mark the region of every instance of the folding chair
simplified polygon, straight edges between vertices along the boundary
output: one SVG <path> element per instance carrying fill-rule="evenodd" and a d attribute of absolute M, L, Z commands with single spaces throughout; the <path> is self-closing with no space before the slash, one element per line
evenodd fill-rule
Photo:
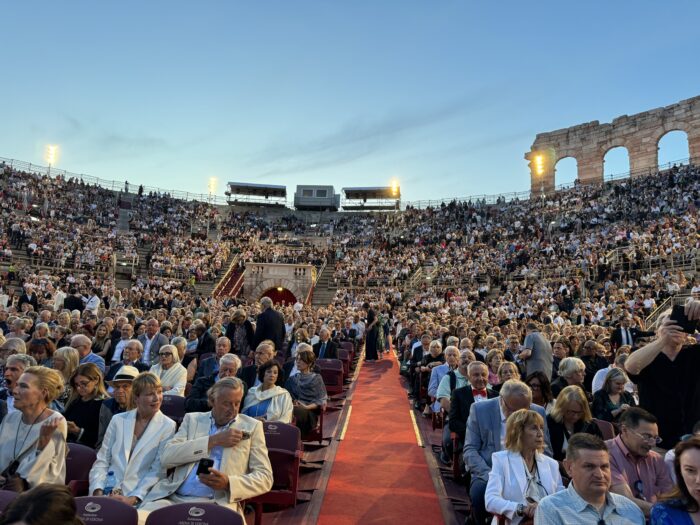
<path fill-rule="evenodd" d="M 255 507 L 255 525 L 262 525 L 263 504 L 269 504 L 285 507 L 295 506 L 297 502 L 297 495 L 300 463 L 303 451 L 299 429 L 291 425 L 275 422 L 263 422 L 265 436 L 268 454 L 273 470 L 273 485 L 271 491 L 247 501 Z"/>
<path fill-rule="evenodd" d="M 339 359 L 318 359 L 315 364 L 320 368 L 321 373 L 328 396 L 330 397 L 344 393 L 343 364 Z"/>
<path fill-rule="evenodd" d="M 185 412 L 185 397 L 172 395 L 163 395 L 163 399 L 161 407 L 161 411 L 167 416 L 177 423 L 178 427 L 184 418 Z"/>
<path fill-rule="evenodd" d="M 104 525 L 138 525 L 138 513 L 135 508 L 127 504 L 112 498 L 103 496 L 87 496 L 75 498 L 77 513 L 77 517 L 81 518 L 84 523 L 98 523 Z"/>
<path fill-rule="evenodd" d="M 73 443 L 68 443 L 68 453 L 66 457 L 66 484 L 71 491 L 74 497 L 88 495 L 89 487 L 89 473 L 96 459 L 96 451 L 87 446 Z"/>
<path fill-rule="evenodd" d="M 145 524 L 148 525 L 202 525 L 206 523 L 211 524 L 245 525 L 243 518 L 236 512 L 226 507 L 209 503 L 182 503 L 168 506 L 154 511 L 149 514 Z"/>
<path fill-rule="evenodd" d="M 5 509 L 20 493 L 12 491 L 6 490 L 0 490 L 0 513 L 2 513 Z"/>

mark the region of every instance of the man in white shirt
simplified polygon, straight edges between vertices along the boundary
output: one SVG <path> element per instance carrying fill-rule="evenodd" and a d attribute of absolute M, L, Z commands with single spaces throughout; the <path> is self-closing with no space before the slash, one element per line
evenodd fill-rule
<path fill-rule="evenodd" d="M 99 290 L 95 288 L 92 288 L 90 294 L 87 298 L 83 298 L 83 302 L 85 302 L 85 309 L 96 315 L 98 314 L 99 306 L 100 305 Z"/>
<path fill-rule="evenodd" d="M 121 338 L 116 344 L 112 357 L 112 363 L 116 363 L 121 361 L 122 357 L 123 351 L 128 344 L 129 340 L 133 339 L 133 335 L 134 331 L 132 326 L 129 322 L 124 322 L 120 330 L 121 334 Z"/>

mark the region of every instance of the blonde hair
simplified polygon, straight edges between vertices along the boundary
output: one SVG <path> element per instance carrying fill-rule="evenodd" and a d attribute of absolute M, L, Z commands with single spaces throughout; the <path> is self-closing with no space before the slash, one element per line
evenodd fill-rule
<path fill-rule="evenodd" d="M 550 413 L 552 418 L 560 424 L 563 420 L 565 408 L 568 403 L 575 402 L 579 404 L 583 413 L 582 420 L 585 422 L 589 422 L 592 420 L 592 416 L 586 395 L 582 388 L 576 385 L 569 385 L 562 390 L 557 397 L 553 408 Z"/>
<path fill-rule="evenodd" d="M 31 374 L 37 378 L 38 388 L 46 391 L 46 395 L 44 397 L 44 402 L 48 405 L 62 394 L 64 389 L 64 382 L 62 376 L 58 371 L 42 366 L 30 366 L 24 370 L 23 374 Z"/>
<path fill-rule="evenodd" d="M 524 448 L 523 441 L 524 431 L 526 426 L 534 424 L 544 429 L 544 420 L 540 414 L 532 410 L 526 409 L 520 409 L 511 414 L 507 419 L 506 425 L 505 444 L 505 448 L 510 451 L 522 453 Z M 544 442 L 536 451 L 542 453 L 544 449 Z"/>
<path fill-rule="evenodd" d="M 79 364 L 79 354 L 77 350 L 71 347 L 60 347 L 54 354 L 53 358 L 59 357 L 64 360 L 65 364 L 64 369 L 59 371 L 63 377 L 65 382 L 68 383 L 73 373 Z"/>
<path fill-rule="evenodd" d="M 133 380 L 131 392 L 129 399 L 127 401 L 127 409 L 130 410 L 136 408 L 136 399 L 143 393 L 149 389 L 162 389 L 162 385 L 158 376 L 151 372 L 142 372 Z"/>

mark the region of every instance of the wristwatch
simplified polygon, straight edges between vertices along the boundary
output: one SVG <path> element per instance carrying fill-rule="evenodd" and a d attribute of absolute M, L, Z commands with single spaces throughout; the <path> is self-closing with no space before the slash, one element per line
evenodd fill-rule
<path fill-rule="evenodd" d="M 524 515 L 525 505 L 521 503 L 517 505 L 516 512 L 517 516 L 521 517 Z"/>

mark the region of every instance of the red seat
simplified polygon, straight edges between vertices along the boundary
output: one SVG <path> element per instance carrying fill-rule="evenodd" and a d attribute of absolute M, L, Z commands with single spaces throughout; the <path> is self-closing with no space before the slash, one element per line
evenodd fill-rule
<path fill-rule="evenodd" d="M 0 490 L 0 512 L 1 514 L 4 510 L 20 493 L 12 491 L 6 490 Z"/>
<path fill-rule="evenodd" d="M 616 434 L 615 429 L 612 423 L 602 420 L 596 419 L 594 418 L 593 420 L 601 431 L 604 440 L 608 440 L 614 438 Z"/>
<path fill-rule="evenodd" d="M 304 437 L 304 442 L 313 442 L 318 441 L 319 444 L 322 444 L 324 439 L 323 432 L 323 427 L 324 413 L 326 409 L 326 405 L 325 404 L 316 410 L 318 418 L 316 427 Z"/>
<path fill-rule="evenodd" d="M 269 504 L 286 507 L 296 506 L 300 463 L 303 452 L 300 430 L 294 426 L 276 422 L 263 422 L 265 436 L 268 454 L 273 470 L 273 485 L 270 492 L 253 498 L 248 502 L 255 506 L 255 525 L 262 525 L 263 504 Z"/>
<path fill-rule="evenodd" d="M 341 394 L 344 392 L 344 382 L 343 363 L 338 359 L 316 359 L 316 365 L 320 368 L 325 387 L 329 397 Z"/>
<path fill-rule="evenodd" d="M 77 510 L 76 515 L 85 523 L 99 523 L 103 525 L 138 525 L 138 513 L 134 507 L 109 497 L 101 496 L 76 497 L 75 501 Z"/>
<path fill-rule="evenodd" d="M 338 359 L 342 362 L 343 366 L 343 372 L 346 378 L 350 376 L 350 359 L 349 352 L 342 348 L 338 350 Z"/>
<path fill-rule="evenodd" d="M 68 443 L 68 453 L 66 457 L 66 483 L 74 497 L 87 495 L 89 490 L 89 473 L 96 459 L 96 451 L 87 446 L 73 443 Z"/>
<path fill-rule="evenodd" d="M 198 525 L 211 524 L 244 525 L 244 520 L 238 513 L 226 507 L 209 503 L 202 503 L 196 502 L 171 505 L 154 511 L 149 514 L 145 525 Z"/>
<path fill-rule="evenodd" d="M 173 395 L 163 395 L 163 399 L 161 407 L 162 413 L 169 417 L 179 425 L 184 418 L 185 412 L 185 397 Z"/>

